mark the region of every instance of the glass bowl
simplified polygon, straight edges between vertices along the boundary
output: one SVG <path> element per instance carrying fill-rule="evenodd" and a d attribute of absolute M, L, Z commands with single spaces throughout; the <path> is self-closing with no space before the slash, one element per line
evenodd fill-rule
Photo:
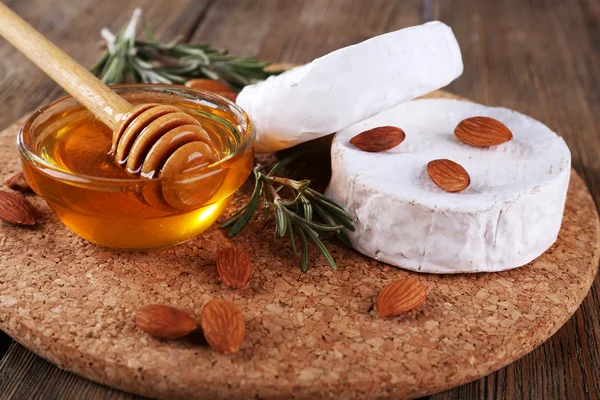
<path fill-rule="evenodd" d="M 252 141 L 254 133 L 250 118 L 236 104 L 216 94 L 176 85 L 119 85 L 112 89 L 133 104 L 154 103 L 174 105 L 197 118 L 206 130 L 216 135 L 221 157 L 218 161 L 178 175 L 152 179 L 93 176 L 73 171 L 57 160 L 61 158 L 78 157 L 85 160 L 86 154 L 80 154 L 100 137 L 82 138 L 87 142 L 54 152 L 52 146 L 63 133 L 67 135 L 79 124 L 100 124 L 94 117 L 71 97 L 64 97 L 36 111 L 23 125 L 17 139 L 24 174 L 32 189 L 45 200 L 59 219 L 76 234 L 94 243 L 111 248 L 128 249 L 151 249 L 171 246 L 193 238 L 211 226 L 224 211 L 234 193 L 246 180 L 253 167 Z M 108 128 L 101 125 L 105 136 L 110 134 Z M 166 203 L 165 198 L 172 200 Z"/>

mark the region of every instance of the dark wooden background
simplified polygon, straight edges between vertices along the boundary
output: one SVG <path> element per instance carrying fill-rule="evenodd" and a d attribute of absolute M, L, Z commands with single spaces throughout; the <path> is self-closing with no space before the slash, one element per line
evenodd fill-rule
<path fill-rule="evenodd" d="M 84 65 L 91 66 L 100 55 L 99 30 L 106 26 L 115 31 L 126 22 L 134 6 L 142 7 L 150 24 L 162 39 L 169 40 L 182 33 L 186 40 L 209 42 L 238 54 L 288 62 L 303 63 L 343 46 L 355 43 L 381 33 L 437 19 L 444 21 L 453 28 L 463 51 L 465 73 L 447 89 L 487 105 L 501 105 L 518 110 L 544 122 L 564 137 L 572 151 L 574 167 L 585 179 L 596 201 L 600 205 L 600 16 L 600 0 L 246 0 L 7 0 L 8 5 Z M 600 399 L 600 285 L 598 279 L 579 310 L 558 333 L 532 353 L 511 365 L 476 382 L 430 397 L 436 399 Z M 60 370 L 25 349 L 0 331 L 0 399 L 132 399 L 137 397 L 104 387 Z M 26 113 L 58 97 L 62 91 L 34 66 L 5 42 L 0 40 L 0 130 Z"/>

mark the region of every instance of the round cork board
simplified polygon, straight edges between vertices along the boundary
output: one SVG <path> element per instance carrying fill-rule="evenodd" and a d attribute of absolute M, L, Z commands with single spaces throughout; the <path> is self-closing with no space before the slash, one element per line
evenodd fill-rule
<path fill-rule="evenodd" d="M 595 205 L 581 178 L 573 172 L 562 229 L 558 241 L 545 254 L 528 265 L 509 272 L 435 276 L 404 271 L 367 258 L 351 250 L 331 245 L 339 269 L 332 272 L 313 249 L 310 270 L 303 274 L 285 239 L 275 239 L 272 223 L 262 219 L 255 220 L 240 235 L 230 240 L 216 226 L 194 240 L 171 249 L 149 252 L 118 252 L 93 245 L 71 233 L 54 217 L 40 197 L 29 197 L 38 210 L 38 226 L 30 229 L 0 224 L 0 328 L 26 347 L 60 367 L 87 378 L 123 390 L 156 398 L 406 398 L 431 394 L 480 378 L 522 357 L 551 336 L 573 314 L 589 290 L 599 262 L 599 224 Z M 203 305 L 215 296 L 231 300 L 245 313 L 248 334 L 238 355 L 220 355 L 208 348 L 200 333 L 178 341 L 158 341 L 135 329 L 133 318 L 137 308 L 159 302 L 184 309 L 198 319 Z M 409 275 L 416 277 L 431 291 L 424 305 L 401 316 L 387 319 L 378 318 L 373 306 L 378 293 L 390 280 Z M 214 262 L 217 250 L 232 245 L 250 252 L 255 268 L 249 287 L 236 291 L 221 287 Z M 19 168 L 14 143 L 18 123 L 0 133 L 0 173 L 6 175 Z M 233 206 L 239 206 L 249 193 L 249 186 L 238 194 Z"/>

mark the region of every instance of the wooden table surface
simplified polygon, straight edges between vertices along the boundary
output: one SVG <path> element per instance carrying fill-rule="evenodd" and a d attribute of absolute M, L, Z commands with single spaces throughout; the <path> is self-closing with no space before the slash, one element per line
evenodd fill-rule
<path fill-rule="evenodd" d="M 7 0 L 7 4 L 55 43 L 84 65 L 91 66 L 101 53 L 98 45 L 100 28 L 108 27 L 115 31 L 127 21 L 134 4 L 143 8 L 147 20 L 162 40 L 170 40 L 181 34 L 189 41 L 209 42 L 237 54 L 295 63 L 304 63 L 333 50 L 385 32 L 433 20 L 440 20 L 452 26 L 462 49 L 466 72 L 447 89 L 481 103 L 509 107 L 542 121 L 565 138 L 572 152 L 574 167 L 585 179 L 596 202 L 600 204 L 600 125 L 596 120 L 600 115 L 600 0 L 353 0 L 138 0 L 134 2 L 119 0 Z M 435 399 L 600 399 L 600 284 L 597 278 L 590 293 L 578 311 L 561 330 L 536 350 L 515 363 L 480 380 L 431 397 Z M 86 380 L 59 369 L 33 354 L 0 332 L 0 399 L 135 399 L 139 398 Z M 0 130 L 24 114 L 60 96 L 62 91 L 40 71 L 4 41 L 0 40 Z"/>

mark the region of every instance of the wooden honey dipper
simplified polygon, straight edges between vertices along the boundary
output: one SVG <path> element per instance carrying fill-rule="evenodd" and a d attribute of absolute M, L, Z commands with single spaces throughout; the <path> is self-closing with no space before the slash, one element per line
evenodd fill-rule
<path fill-rule="evenodd" d="M 111 154 L 119 165 L 123 166 L 129 174 L 149 178 L 177 174 L 216 161 L 219 156 L 210 145 L 210 137 L 197 120 L 174 106 L 155 104 L 146 104 L 134 106 L 114 92 L 86 69 L 53 44 L 0 1 L 0 34 L 113 131 Z"/>

